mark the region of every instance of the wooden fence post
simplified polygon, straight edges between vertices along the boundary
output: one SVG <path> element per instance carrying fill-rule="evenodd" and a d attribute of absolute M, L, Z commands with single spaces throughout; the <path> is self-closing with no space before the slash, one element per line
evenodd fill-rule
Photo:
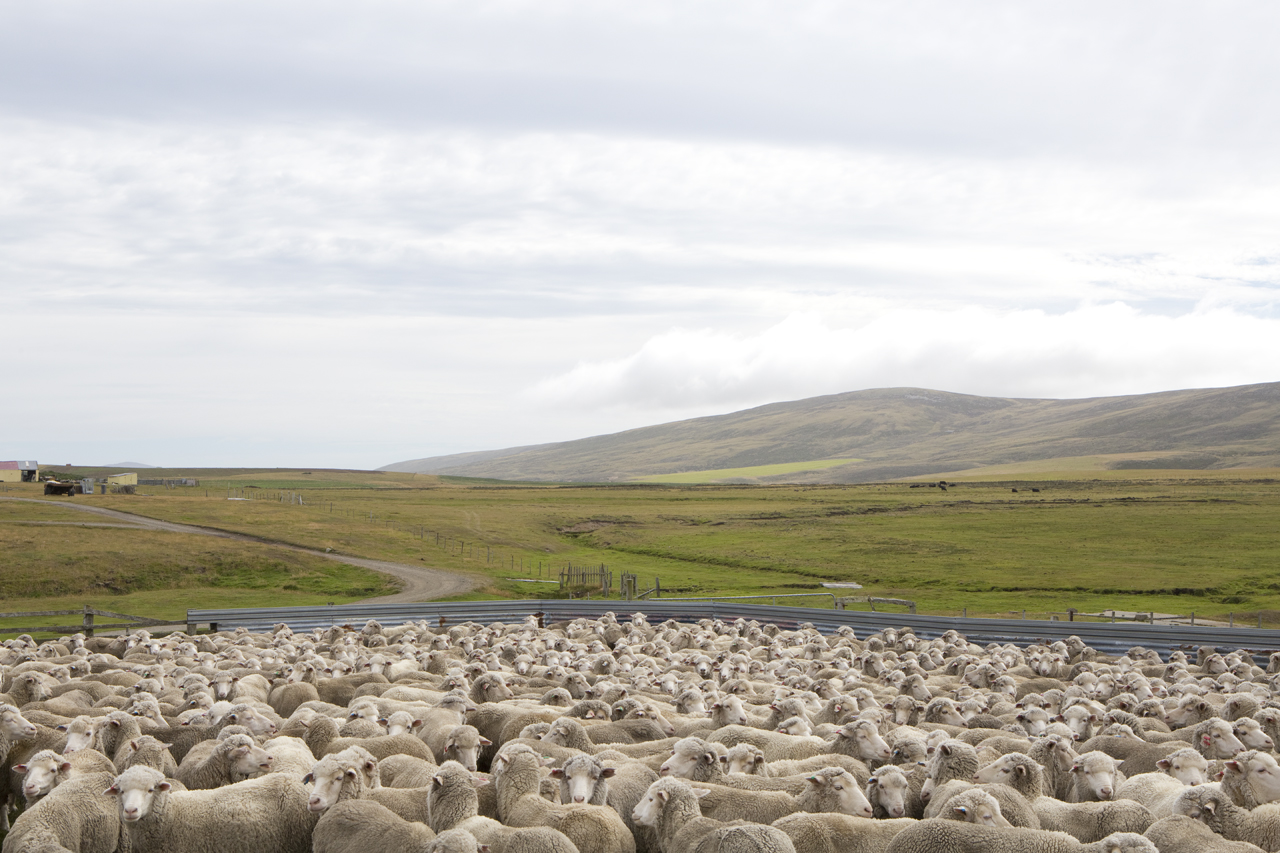
<path fill-rule="evenodd" d="M 94 614 L 90 606 L 85 605 L 83 616 L 83 633 L 88 637 L 94 637 Z"/>

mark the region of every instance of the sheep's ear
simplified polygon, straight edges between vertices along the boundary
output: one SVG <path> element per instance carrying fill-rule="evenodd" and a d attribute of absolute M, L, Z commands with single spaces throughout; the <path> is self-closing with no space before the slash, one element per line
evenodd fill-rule
<path fill-rule="evenodd" d="M 25 763 L 23 764 L 14 765 L 12 768 L 13 771 L 24 775 L 27 771 L 27 766 Z"/>
<path fill-rule="evenodd" d="M 952 753 L 952 748 L 948 745 L 944 743 L 939 746 L 939 749 L 944 756 L 950 756 Z"/>
<path fill-rule="evenodd" d="M 816 776 L 810 776 L 806 778 L 806 781 L 812 783 L 816 786 L 820 786 L 826 781 L 824 777 L 820 777 L 815 775 Z"/>
<path fill-rule="evenodd" d="M 490 740 L 481 736 L 479 739 L 479 743 L 484 746 L 488 746 L 494 743 Z M 422 721 L 416 721 L 416 725 L 420 725 Z"/>
<path fill-rule="evenodd" d="M 694 789 L 694 793 L 696 798 L 701 799 L 707 796 L 711 793 L 710 789 Z M 665 800 L 665 792 L 659 792 L 664 795 Z"/>
<path fill-rule="evenodd" d="M 171 784 L 166 781 L 159 783 L 155 786 L 157 791 L 162 792 L 168 792 L 171 788 Z"/>
<path fill-rule="evenodd" d="M 958 806 L 954 808 L 954 812 L 962 817 L 966 816 L 968 811 L 966 807 L 962 806 Z"/>
<path fill-rule="evenodd" d="M 109 788 L 104 791 L 104 795 L 111 796 L 118 796 L 120 792 L 118 787 L 113 783 Z"/>
<path fill-rule="evenodd" d="M 615 775 L 616 769 L 611 767 L 602 768 L 601 775 L 602 778 L 611 778 Z"/>
<path fill-rule="evenodd" d="M 59 766 L 59 771 L 64 772 L 69 771 L 73 765 L 68 761 L 63 761 Z"/>
<path fill-rule="evenodd" d="M 1169 770 L 1171 766 L 1171 762 L 1167 759 L 1161 759 L 1156 762 L 1158 768 L 1162 770 Z"/>
<path fill-rule="evenodd" d="M 1029 771 L 1027 767 L 1023 765 L 1016 765 L 1014 768 L 1014 773 L 1017 775 L 1027 775 Z"/>
<path fill-rule="evenodd" d="M 68 727 L 65 725 L 60 725 L 56 727 L 55 726 L 55 730 L 62 732 L 68 731 Z"/>
<path fill-rule="evenodd" d="M 302 779 L 302 783 L 307 784 L 314 782 L 314 774 L 309 772 Z"/>
<path fill-rule="evenodd" d="M 560 779 L 564 779 L 564 773 L 563 769 L 556 768 L 551 770 L 549 774 L 551 778 Z"/>
<path fill-rule="evenodd" d="M 1234 760 L 1230 760 L 1225 762 L 1224 766 L 1234 772 L 1242 772 L 1239 762 Z"/>

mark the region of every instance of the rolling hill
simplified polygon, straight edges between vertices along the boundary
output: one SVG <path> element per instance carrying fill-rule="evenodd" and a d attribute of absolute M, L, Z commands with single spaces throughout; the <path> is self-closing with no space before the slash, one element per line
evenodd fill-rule
<path fill-rule="evenodd" d="M 675 422 L 564 442 L 411 460 L 387 465 L 381 470 L 517 480 L 606 482 L 686 475 L 682 481 L 696 481 L 704 471 L 705 481 L 851 483 L 937 475 L 1003 466 L 1049 465 L 1054 460 L 1075 460 L 1062 466 L 1131 469 L 1213 469 L 1280 467 L 1280 382 L 1228 388 L 1185 390 L 1143 395 L 1067 400 L 982 397 L 914 388 L 875 389 L 766 405 L 734 413 Z"/>

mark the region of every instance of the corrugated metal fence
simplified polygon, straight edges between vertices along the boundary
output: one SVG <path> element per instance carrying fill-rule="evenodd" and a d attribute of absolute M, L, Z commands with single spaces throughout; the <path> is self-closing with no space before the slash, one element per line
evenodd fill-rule
<path fill-rule="evenodd" d="M 189 631 L 208 623 L 220 630 L 244 627 L 252 631 L 265 631 L 282 622 L 299 632 L 334 625 L 360 626 L 370 618 L 387 625 L 422 620 L 451 626 L 463 622 L 517 622 L 532 614 L 541 614 L 545 623 L 582 617 L 593 618 L 612 610 L 622 619 L 633 612 L 643 612 L 653 624 L 669 619 L 690 623 L 705 618 L 733 621 L 739 618 L 775 623 L 788 630 L 807 622 L 826 634 L 844 626 L 852 627 L 859 636 L 889 627 L 911 627 L 921 638 L 932 639 L 954 629 L 978 644 L 1011 642 L 1020 645 L 1059 640 L 1075 634 L 1103 653 L 1119 655 L 1136 645 L 1155 650 L 1165 659 L 1174 648 L 1194 653 L 1202 644 L 1224 650 L 1246 649 L 1264 666 L 1269 653 L 1280 650 L 1280 631 L 1265 629 L 1161 626 L 1139 623 L 1101 623 L 967 618 L 745 604 L 728 601 L 659 601 L 623 602 L 572 600 L 520 600 L 327 606 L 188 611 Z"/>

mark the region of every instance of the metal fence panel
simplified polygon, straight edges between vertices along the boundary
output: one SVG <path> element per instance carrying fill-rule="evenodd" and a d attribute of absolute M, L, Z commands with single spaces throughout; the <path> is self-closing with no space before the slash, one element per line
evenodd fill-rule
<path fill-rule="evenodd" d="M 1023 646 L 1039 642 L 1052 642 L 1074 635 L 1105 654 L 1120 655 L 1135 645 L 1158 651 L 1165 659 L 1174 648 L 1193 652 L 1201 646 L 1247 650 L 1263 665 L 1271 651 L 1280 650 L 1280 632 L 1268 629 L 1211 627 L 1133 623 L 1100 623 L 968 618 L 749 604 L 727 601 L 667 601 L 661 599 L 641 602 L 565 600 L 509 600 L 234 609 L 230 610 L 188 610 L 188 626 L 211 623 L 221 630 L 243 627 L 255 632 L 268 630 L 282 622 L 299 632 L 338 624 L 358 627 L 371 618 L 385 624 L 424 620 L 434 625 L 468 623 L 518 622 L 532 614 L 542 613 L 546 623 L 577 618 L 594 618 L 610 610 L 623 620 L 632 612 L 643 612 L 652 624 L 671 619 L 686 623 L 708 618 L 731 621 L 741 618 L 793 629 L 806 622 L 825 634 L 844 626 L 852 627 L 859 637 L 888 627 L 910 627 L 920 638 L 933 639 L 953 629 L 977 644 L 1012 643 Z"/>

